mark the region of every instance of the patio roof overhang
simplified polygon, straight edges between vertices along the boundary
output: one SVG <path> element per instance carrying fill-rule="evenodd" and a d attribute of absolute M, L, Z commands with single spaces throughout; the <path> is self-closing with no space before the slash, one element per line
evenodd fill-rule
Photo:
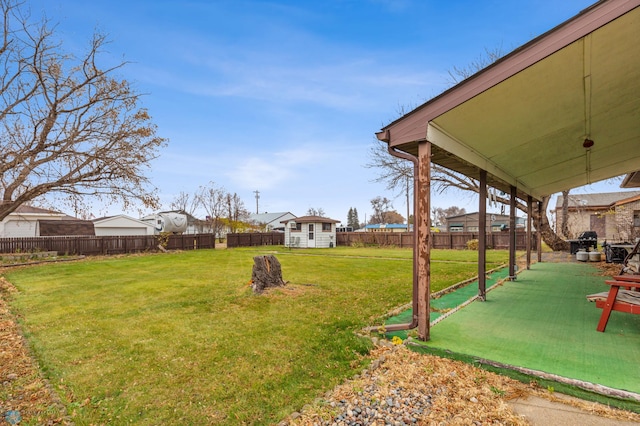
<path fill-rule="evenodd" d="M 569 20 L 514 51 L 500 60 L 383 128 L 376 136 L 396 149 L 417 156 L 419 142 L 431 142 L 432 162 L 470 177 L 478 178 L 481 169 L 487 171 L 487 184 L 508 193 L 514 186 L 520 199 L 530 196 L 535 200 L 554 193 L 632 172 L 640 169 L 640 35 L 640 0 L 604 0 L 595 4 Z"/>
<path fill-rule="evenodd" d="M 621 188 L 635 188 L 640 187 L 640 171 L 636 171 L 626 175 L 621 185 L 620 184 Z"/>

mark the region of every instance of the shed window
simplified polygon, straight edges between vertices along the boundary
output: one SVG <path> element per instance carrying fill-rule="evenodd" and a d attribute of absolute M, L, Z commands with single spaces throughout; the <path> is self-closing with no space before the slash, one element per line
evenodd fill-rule
<path fill-rule="evenodd" d="M 301 223 L 290 222 L 290 230 L 293 231 L 301 231 L 302 229 Z"/>
<path fill-rule="evenodd" d="M 463 226 L 451 226 L 450 228 L 450 232 L 463 232 L 464 229 Z"/>
<path fill-rule="evenodd" d="M 640 211 L 636 210 L 633 214 L 633 226 L 636 227 L 640 227 Z"/>
<path fill-rule="evenodd" d="M 331 223 L 322 223 L 322 231 L 325 232 L 330 232 L 331 230 Z"/>

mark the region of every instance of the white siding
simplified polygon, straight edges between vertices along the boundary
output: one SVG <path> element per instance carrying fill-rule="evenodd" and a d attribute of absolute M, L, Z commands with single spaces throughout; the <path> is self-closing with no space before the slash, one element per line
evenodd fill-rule
<path fill-rule="evenodd" d="M 309 234 L 309 223 L 303 223 L 301 227 L 301 231 L 292 231 L 288 221 L 285 231 L 285 246 L 306 248 L 310 247 L 308 238 Z M 336 224 L 331 224 L 331 231 L 322 231 L 322 223 L 313 223 L 314 229 L 314 240 L 315 244 L 311 244 L 311 247 L 318 248 L 327 248 L 336 246 L 336 236 L 335 232 L 336 228 Z"/>
<path fill-rule="evenodd" d="M 116 236 L 139 235 L 154 235 L 154 228 L 152 224 L 147 223 L 137 220 L 124 215 L 121 215 L 94 221 L 94 227 L 96 236 Z"/>
<path fill-rule="evenodd" d="M 37 236 L 37 222 L 28 220 L 22 220 L 10 220 L 4 223 L 4 229 L 2 233 L 2 237 L 8 238 L 25 237 L 33 237 Z"/>
<path fill-rule="evenodd" d="M 0 224 L 0 237 L 6 238 L 27 237 L 35 237 L 39 236 L 38 220 L 60 220 L 63 214 L 59 213 L 55 214 L 27 213 L 28 214 L 22 213 L 19 214 L 11 213 Z"/>
<path fill-rule="evenodd" d="M 131 228 L 105 227 L 100 227 L 94 226 L 96 236 L 123 236 L 146 235 L 153 235 L 148 233 L 147 234 L 147 229 L 142 227 L 138 228 L 131 227 Z"/>

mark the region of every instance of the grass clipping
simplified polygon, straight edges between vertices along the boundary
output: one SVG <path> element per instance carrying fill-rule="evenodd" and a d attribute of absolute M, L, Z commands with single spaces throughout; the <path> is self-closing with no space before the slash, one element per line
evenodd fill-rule
<path fill-rule="evenodd" d="M 509 404 L 510 400 L 533 395 L 575 406 L 600 416 L 625 420 L 640 421 L 640 416 L 626 411 L 611 409 L 599 404 L 584 402 L 568 402 L 538 387 L 533 383 L 528 385 L 507 377 L 492 373 L 462 362 L 414 352 L 401 345 L 396 347 L 383 346 L 376 348 L 372 354 L 376 359 L 364 373 L 337 387 L 312 405 L 305 406 L 301 413 L 296 413 L 285 422 L 291 425 L 310 425 L 325 424 L 337 415 L 334 402 L 341 401 L 356 401 L 362 389 L 374 382 L 379 392 L 379 397 L 383 399 L 399 389 L 405 392 L 431 395 L 431 407 L 417 421 L 418 425 L 437 424 L 466 425 L 483 424 L 499 424 L 526 425 L 530 424 L 525 418 L 515 413 Z M 378 425 L 386 424 L 383 420 L 379 421 Z"/>

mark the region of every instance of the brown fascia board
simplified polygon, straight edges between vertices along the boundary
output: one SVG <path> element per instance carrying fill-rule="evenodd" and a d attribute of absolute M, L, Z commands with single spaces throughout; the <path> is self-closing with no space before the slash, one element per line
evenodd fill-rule
<path fill-rule="evenodd" d="M 620 200 L 612 204 L 612 206 L 618 206 L 626 204 L 640 200 L 640 195 L 639 195 L 625 199 Z"/>
<path fill-rule="evenodd" d="M 549 56 L 639 6 L 640 0 L 601 0 L 564 22 L 511 52 L 468 78 L 387 125 L 376 133 L 377 138 L 394 146 L 426 139 L 426 127 L 429 122 L 437 117 Z M 410 136 L 417 134 L 416 128 L 420 128 L 421 137 Z"/>
<path fill-rule="evenodd" d="M 569 206 L 568 209 L 570 211 L 577 211 L 581 210 L 586 211 L 594 211 L 606 209 L 610 209 L 615 207 L 637 201 L 640 201 L 640 194 L 634 196 L 623 199 L 613 202 L 609 204 L 597 205 L 583 206 L 579 207 L 575 206 Z M 556 206 L 555 210 L 558 211 L 562 210 L 562 206 Z"/>
<path fill-rule="evenodd" d="M 574 212 L 581 211 L 596 211 L 609 210 L 615 205 L 613 204 L 608 204 L 610 205 L 588 206 L 580 206 L 582 207 L 570 206 L 568 207 L 568 211 Z M 555 210 L 556 212 L 562 210 L 562 207 L 556 207 Z"/>
<path fill-rule="evenodd" d="M 316 216 L 303 216 L 283 221 L 280 222 L 282 223 L 286 223 L 290 221 L 293 221 L 297 223 L 340 223 L 340 221 L 324 217 Z"/>

